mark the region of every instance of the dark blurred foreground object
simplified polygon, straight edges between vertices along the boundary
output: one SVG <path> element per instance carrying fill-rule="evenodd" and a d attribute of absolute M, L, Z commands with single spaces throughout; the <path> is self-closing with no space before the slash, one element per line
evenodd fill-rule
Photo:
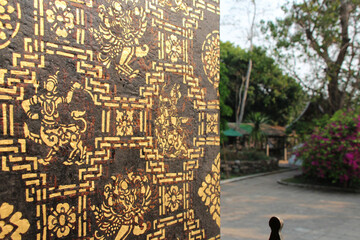
<path fill-rule="evenodd" d="M 269 240 L 281 240 L 283 239 L 281 235 L 281 230 L 283 226 L 283 220 L 275 216 L 273 218 L 272 216 L 270 220 L 269 221 L 269 225 L 271 229 L 271 234 Z"/>

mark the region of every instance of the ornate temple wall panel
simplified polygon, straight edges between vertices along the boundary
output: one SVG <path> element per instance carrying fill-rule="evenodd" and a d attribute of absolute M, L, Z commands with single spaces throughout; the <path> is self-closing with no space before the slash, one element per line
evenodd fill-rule
<path fill-rule="evenodd" d="M 144 239 L 148 240 L 163 239 L 175 240 L 190 239 L 220 239 L 219 138 L 219 102 L 218 98 L 219 70 L 219 0 L 0 0 L 0 239 L 101 239 Z"/>

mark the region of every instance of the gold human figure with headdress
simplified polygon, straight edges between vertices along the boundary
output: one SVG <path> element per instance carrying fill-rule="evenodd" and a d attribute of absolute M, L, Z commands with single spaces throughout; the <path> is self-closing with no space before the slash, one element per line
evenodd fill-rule
<path fill-rule="evenodd" d="M 86 131 L 87 125 L 85 119 L 81 117 L 87 112 L 83 111 L 72 111 L 71 116 L 74 120 L 83 122 L 83 127 L 81 130 L 79 124 L 75 123 L 69 124 L 63 124 L 59 123 L 59 113 L 58 109 L 61 104 L 70 103 L 72 99 L 75 89 L 82 89 L 81 84 L 76 82 L 72 86 L 66 97 L 59 96 L 57 86 L 58 88 L 58 71 L 56 74 L 49 76 L 44 83 L 45 94 L 34 95 L 33 97 L 22 102 L 22 107 L 26 113 L 30 120 L 41 120 L 40 134 L 30 132 L 27 124 L 25 122 L 24 129 L 25 137 L 31 139 L 37 143 L 44 144 L 51 148 L 45 159 L 41 159 L 39 162 L 43 164 L 48 164 L 54 155 L 59 151 L 60 147 L 68 144 L 73 148 L 68 158 L 64 163 L 66 165 L 70 165 L 74 163 L 79 164 L 83 164 L 86 154 L 86 149 L 83 145 L 80 134 Z M 40 113 L 33 112 L 31 106 L 40 105 Z M 80 159 L 75 161 L 77 155 Z"/>

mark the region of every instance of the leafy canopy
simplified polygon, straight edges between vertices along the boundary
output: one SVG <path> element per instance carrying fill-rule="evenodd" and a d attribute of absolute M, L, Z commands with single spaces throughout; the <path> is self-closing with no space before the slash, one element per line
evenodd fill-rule
<path fill-rule="evenodd" d="M 267 55 L 265 50 L 259 47 L 255 47 L 251 53 L 236 46 L 229 42 L 221 43 L 221 66 L 224 70 L 221 73 L 221 81 L 227 79 L 229 87 L 229 92 L 226 98 L 226 104 L 233 109 L 237 109 L 239 90 L 247 70 L 248 61 L 250 57 L 253 59 L 253 68 L 248 92 L 248 96 L 245 111 L 245 120 L 251 112 L 260 112 L 267 116 L 270 122 L 274 124 L 285 125 L 292 121 L 299 113 L 303 107 L 302 103 L 305 95 L 300 84 L 294 79 L 283 73 L 273 58 Z M 227 120 L 235 122 L 235 116 L 233 115 Z"/>
<path fill-rule="evenodd" d="M 360 0 L 302 0 L 291 3 L 289 2 L 282 8 L 285 14 L 283 18 L 268 22 L 266 27 L 263 28 L 276 43 L 274 50 L 274 54 L 284 67 L 305 86 L 315 94 L 327 100 L 326 112 L 332 114 L 345 106 L 348 106 L 357 99 L 359 94 L 360 74 L 359 64 L 360 54 Z"/>

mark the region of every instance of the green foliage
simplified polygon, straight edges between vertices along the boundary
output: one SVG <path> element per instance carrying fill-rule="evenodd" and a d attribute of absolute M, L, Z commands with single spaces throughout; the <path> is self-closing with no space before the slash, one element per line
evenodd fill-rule
<path fill-rule="evenodd" d="M 219 90 L 220 98 L 219 96 L 220 104 L 220 132 L 221 144 L 226 138 L 227 137 L 223 135 L 223 131 L 227 129 L 227 121 L 226 119 L 232 115 L 233 111 L 231 107 L 226 104 L 226 100 L 229 96 L 230 95 L 229 84 L 229 79 L 227 74 L 229 70 L 227 69 L 226 65 L 222 62 L 220 62 L 220 77 Z"/>
<path fill-rule="evenodd" d="M 233 109 L 236 109 L 238 100 L 239 91 L 243 78 L 246 74 L 249 58 L 253 58 L 253 68 L 249 87 L 245 113 L 245 120 L 251 112 L 261 112 L 265 114 L 273 124 L 285 125 L 293 120 L 301 110 L 302 106 L 302 102 L 305 95 L 300 85 L 294 79 L 283 73 L 272 57 L 267 56 L 266 51 L 259 47 L 254 47 L 252 54 L 236 46 L 229 42 L 221 43 L 221 55 L 220 53 L 221 65 L 224 69 L 221 73 L 221 77 L 229 79 L 229 86 L 230 92 L 225 102 Z M 235 114 L 233 114 L 229 121 L 235 121 Z"/>
<path fill-rule="evenodd" d="M 360 117 L 358 111 L 348 110 L 341 110 L 334 115 L 324 127 L 315 132 L 307 139 L 302 148 L 298 149 L 297 156 L 303 160 L 303 173 L 307 178 L 320 179 L 334 183 L 341 183 L 346 186 L 349 186 L 360 183 Z"/>
<path fill-rule="evenodd" d="M 262 160 L 266 160 L 270 159 L 265 153 L 260 151 L 255 150 L 251 149 L 253 150 L 245 150 L 240 152 L 239 155 L 238 159 L 243 160 L 251 160 L 255 161 Z"/>
<path fill-rule="evenodd" d="M 266 135 L 265 134 L 261 129 L 261 125 L 269 122 L 269 119 L 263 114 L 259 112 L 255 112 L 249 114 L 246 120 L 246 122 L 251 123 L 253 123 L 253 127 L 251 132 L 249 136 L 249 140 L 254 143 L 255 148 L 261 148 L 262 142 L 266 139 Z"/>
<path fill-rule="evenodd" d="M 270 37 L 276 41 L 276 47 L 273 52 L 275 57 L 291 72 L 296 76 L 296 70 L 294 70 L 297 66 L 305 65 L 309 66 L 309 70 L 307 74 L 303 72 L 301 77 L 297 76 L 313 92 L 319 95 L 328 102 L 327 113 L 332 114 L 343 107 L 351 105 L 359 97 L 359 63 L 360 51 L 358 51 L 360 44 L 359 40 L 360 36 L 359 28 L 360 10 L 360 0 L 349 0 L 345 1 L 335 0 L 303 0 L 299 1 L 294 1 L 282 7 L 285 14 L 283 18 L 279 18 L 274 22 L 269 22 L 263 27 L 263 31 L 268 33 Z"/>
<path fill-rule="evenodd" d="M 330 118 L 331 117 L 327 114 L 325 114 L 323 115 L 312 119 L 308 121 L 303 121 L 301 120 L 297 122 L 288 128 L 287 127 L 286 133 L 291 133 L 294 129 L 300 138 L 300 140 L 304 140 L 305 137 L 309 135 L 317 128 L 324 128 L 328 122 Z"/>

